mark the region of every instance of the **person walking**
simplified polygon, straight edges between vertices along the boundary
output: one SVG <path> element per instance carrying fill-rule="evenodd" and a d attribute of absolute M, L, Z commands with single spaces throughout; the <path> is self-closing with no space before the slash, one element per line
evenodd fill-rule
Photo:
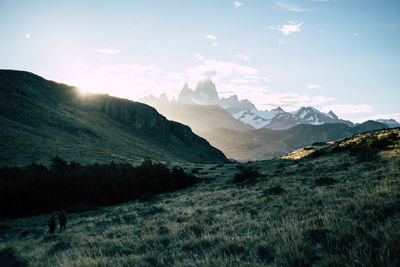
<path fill-rule="evenodd" d="M 54 233 L 55 231 L 56 225 L 56 221 L 54 215 L 51 215 L 51 216 L 48 222 L 49 231 L 50 233 Z"/>
<path fill-rule="evenodd" d="M 60 233 L 61 232 L 65 231 L 67 219 L 64 211 L 61 211 L 59 215 Z"/>

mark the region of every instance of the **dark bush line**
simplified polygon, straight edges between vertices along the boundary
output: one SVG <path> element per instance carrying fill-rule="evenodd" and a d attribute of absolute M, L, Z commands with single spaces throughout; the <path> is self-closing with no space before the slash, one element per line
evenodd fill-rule
<path fill-rule="evenodd" d="M 68 163 L 57 157 L 52 160 L 51 168 L 47 168 L 42 165 L 33 164 L 22 169 L 15 167 L 6 167 L 0 168 L 0 206 L 1 210 L 0 219 L 27 216 L 61 209 L 81 203 L 88 203 L 101 206 L 121 203 L 137 199 L 145 193 L 150 192 L 155 194 L 173 191 L 193 185 L 198 180 L 195 176 L 187 174 L 180 168 L 175 167 L 171 170 L 161 163 L 154 163 L 148 158 L 139 166 L 135 167 L 125 163 L 95 164 L 85 166 L 74 162 Z"/>

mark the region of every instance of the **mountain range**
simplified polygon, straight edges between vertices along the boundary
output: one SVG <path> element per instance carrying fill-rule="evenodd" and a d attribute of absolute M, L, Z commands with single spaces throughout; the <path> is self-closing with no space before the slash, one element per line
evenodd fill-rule
<path fill-rule="evenodd" d="M 157 112 L 154 108 L 144 104 L 125 99 L 97 94 L 81 94 L 77 88 L 47 80 L 29 72 L 9 70 L 0 70 L 0 137 L 2 141 L 0 145 L 0 165 L 11 165 L 22 166 L 34 162 L 48 164 L 52 157 L 59 156 L 68 161 L 76 161 L 82 163 L 108 163 L 112 161 L 135 163 L 140 162 L 146 157 L 163 161 L 207 163 L 217 162 L 224 163 L 227 159 L 222 152 L 212 146 L 204 139 L 193 133 L 189 127 L 180 123 L 168 120 Z"/>
<path fill-rule="evenodd" d="M 195 90 L 191 90 L 187 84 L 184 85 L 177 99 L 169 101 L 165 93 L 159 97 L 150 96 L 138 100 L 154 107 L 169 119 L 178 121 L 188 125 L 197 133 L 223 152 L 230 158 L 242 161 L 267 159 L 282 155 L 298 148 L 309 145 L 315 142 L 321 142 L 332 141 L 359 133 L 378 129 L 398 127 L 400 126 L 395 120 L 388 120 L 368 121 L 361 124 L 355 124 L 350 121 L 341 119 L 331 111 L 324 113 L 313 107 L 303 107 L 294 112 L 286 112 L 280 107 L 270 110 L 259 110 L 247 99 L 239 100 L 236 95 L 220 99 L 215 85 L 209 78 L 198 83 Z"/>
<path fill-rule="evenodd" d="M 179 94 L 177 101 L 173 100 L 169 101 L 165 94 L 159 97 L 149 96 L 141 99 L 138 101 L 151 105 L 157 109 L 168 118 L 174 120 L 184 123 L 192 127 L 194 131 L 200 134 L 221 127 L 242 132 L 251 129 L 260 129 L 285 130 L 300 124 L 313 125 L 317 125 L 337 123 L 342 123 L 348 126 L 353 127 L 358 125 L 350 121 L 341 119 L 331 111 L 327 113 L 322 112 L 313 107 L 302 107 L 298 110 L 294 112 L 286 112 L 280 107 L 270 110 L 258 110 L 253 103 L 246 99 L 241 100 L 235 95 L 224 98 L 220 98 L 215 85 L 210 78 L 199 82 L 194 90 L 190 89 L 187 83 L 184 85 Z M 396 127 L 400 126 L 395 120 L 378 120 L 389 127 Z M 184 114 L 190 114 L 191 119 L 183 118 Z"/>

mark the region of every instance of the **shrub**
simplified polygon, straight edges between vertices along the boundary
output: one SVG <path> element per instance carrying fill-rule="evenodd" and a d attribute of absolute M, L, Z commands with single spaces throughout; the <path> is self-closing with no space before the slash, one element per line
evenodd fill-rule
<path fill-rule="evenodd" d="M 0 218 L 27 216 L 62 209 L 81 203 L 87 203 L 91 205 L 107 205 L 121 203 L 133 200 L 145 195 L 156 194 L 173 191 L 190 186 L 197 182 L 197 178 L 187 174 L 180 168 L 169 169 L 161 163 L 154 163 L 147 157 L 140 166 L 134 167 L 126 163 L 120 164 L 95 164 L 84 166 L 74 162 L 68 163 L 57 157 L 53 159 L 49 169 L 44 166 L 34 164 L 22 169 L 15 167 L 6 167 L 0 168 L 0 206 L 2 211 Z"/>
<path fill-rule="evenodd" d="M 319 178 L 315 180 L 315 183 L 317 186 L 332 185 L 338 182 L 336 181 L 338 180 L 331 178 Z"/>
<path fill-rule="evenodd" d="M 239 170 L 239 172 L 234 175 L 233 181 L 234 183 L 238 183 L 247 181 L 247 182 L 251 181 L 255 181 L 256 178 L 264 176 L 258 172 L 259 171 L 255 169 L 251 166 L 246 166 L 240 165 L 237 167 Z"/>
<path fill-rule="evenodd" d="M 327 151 L 326 151 L 322 149 L 318 149 L 314 151 L 308 155 L 308 158 L 313 158 L 311 159 L 317 158 L 323 156 L 327 154 Z"/>
<path fill-rule="evenodd" d="M 275 185 L 277 186 L 272 186 L 263 192 L 266 194 L 280 195 L 281 194 L 285 192 L 285 191 L 281 186 Z"/>

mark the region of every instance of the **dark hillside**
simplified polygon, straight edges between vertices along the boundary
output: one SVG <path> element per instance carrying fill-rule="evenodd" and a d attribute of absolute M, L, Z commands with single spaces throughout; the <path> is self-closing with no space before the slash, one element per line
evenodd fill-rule
<path fill-rule="evenodd" d="M 0 145 L 1 152 L 0 159 L 0 165 L 27 165 L 33 162 L 49 164 L 49 159 L 58 156 L 70 161 L 75 161 L 84 163 L 120 161 L 139 162 L 146 156 L 157 160 L 172 161 L 185 161 L 203 163 L 222 163 L 227 161 L 226 157 L 218 150 L 209 145 L 207 141 L 193 133 L 189 127 L 166 119 L 153 108 L 147 105 L 106 95 L 82 94 L 74 87 L 49 81 L 31 73 L 21 71 L 5 70 L 0 70 L 0 120 L 1 124 L 0 135 L 3 141 Z"/>

